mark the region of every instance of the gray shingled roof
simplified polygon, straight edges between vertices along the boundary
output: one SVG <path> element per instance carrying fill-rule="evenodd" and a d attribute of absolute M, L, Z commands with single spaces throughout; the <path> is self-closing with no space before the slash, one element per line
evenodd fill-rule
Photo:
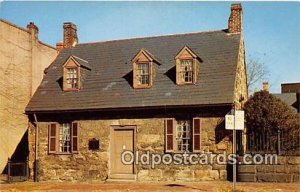
<path fill-rule="evenodd" d="M 143 107 L 173 106 L 184 105 L 192 105 L 229 104 L 233 103 L 234 83 L 240 39 L 240 35 L 228 35 L 227 31 L 220 30 L 218 31 L 204 32 L 161 36 L 108 41 L 102 42 L 78 44 L 75 48 L 63 50 L 49 67 L 45 76 L 41 84 L 27 106 L 26 112 L 33 112 L 69 110 L 101 109 Z M 175 55 L 186 45 L 201 58 L 200 71 L 196 85 L 191 85 L 179 86 L 175 84 Z M 153 86 L 149 89 L 133 89 L 132 84 L 132 65 L 131 60 L 139 51 L 143 47 L 159 60 L 160 64 L 154 64 L 155 71 Z M 59 83 L 63 76 L 62 66 L 66 60 L 70 55 L 74 55 L 87 61 L 92 70 L 86 72 L 83 87 L 79 92 L 63 92 Z"/>
<path fill-rule="evenodd" d="M 272 94 L 284 102 L 289 106 L 290 106 L 293 111 L 297 113 L 297 108 L 299 108 L 299 103 L 297 103 L 298 99 L 297 101 L 297 93 L 282 93 L 278 94 Z"/>
<path fill-rule="evenodd" d="M 74 55 L 71 56 L 81 65 L 79 66 L 82 66 L 88 69 L 91 69 L 91 67 L 88 62 L 88 61 L 82 59 Z"/>

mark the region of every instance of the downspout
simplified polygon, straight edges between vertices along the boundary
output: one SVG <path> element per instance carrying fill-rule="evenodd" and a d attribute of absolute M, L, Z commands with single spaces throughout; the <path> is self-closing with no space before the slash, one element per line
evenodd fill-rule
<path fill-rule="evenodd" d="M 34 115 L 35 125 L 36 123 L 35 138 L 35 153 L 34 168 L 34 181 L 37 182 L 38 182 L 38 131 L 39 131 L 38 127 L 38 123 L 37 118 L 35 113 L 32 115 Z"/>

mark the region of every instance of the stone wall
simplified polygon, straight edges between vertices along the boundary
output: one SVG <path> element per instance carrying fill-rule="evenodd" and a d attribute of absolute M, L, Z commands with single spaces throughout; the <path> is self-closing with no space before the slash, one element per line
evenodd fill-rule
<path fill-rule="evenodd" d="M 255 181 L 262 182 L 299 182 L 300 180 L 300 156 L 278 156 L 277 164 L 271 165 L 273 164 L 261 165 L 238 165 L 238 181 L 248 182 L 257 182 Z"/>
<path fill-rule="evenodd" d="M 214 164 L 202 165 L 177 165 L 171 164 L 169 165 L 157 165 L 155 169 L 153 169 L 149 166 L 138 166 L 137 178 L 141 181 L 173 181 L 177 180 L 188 181 L 213 180 L 226 180 L 227 178 L 226 165 L 218 165 Z M 222 124 L 223 118 L 213 118 L 207 117 L 205 118 L 201 118 L 201 149 L 205 152 L 210 152 L 214 154 L 223 153 L 224 151 L 229 152 L 231 151 L 231 144 L 229 141 L 228 135 L 221 139 L 216 137 L 216 129 Z M 143 152 L 150 151 L 157 153 L 164 154 L 164 119 L 155 119 L 148 122 L 149 123 L 139 129 L 138 136 L 138 150 L 143 153 Z"/>
<path fill-rule="evenodd" d="M 1 19 L 0 20 L 0 88 L 0 133 L 0 174 L 6 165 L 9 156 L 10 158 L 27 129 L 28 123 L 28 119 L 25 114 L 24 116 L 25 108 L 35 90 L 42 80 L 45 68 L 53 61 L 57 54 L 57 52 L 54 48 L 44 44 L 34 37 L 29 30 L 21 28 Z"/>
<path fill-rule="evenodd" d="M 246 73 L 245 54 L 243 38 L 241 36 L 240 45 L 238 56 L 238 62 L 236 70 L 235 84 L 234 99 L 236 106 L 237 109 L 241 109 L 242 108 L 242 104 L 246 102 L 248 98 L 247 81 Z"/>
<path fill-rule="evenodd" d="M 248 93 L 247 80 L 246 65 L 245 60 L 245 56 L 244 41 L 242 33 L 241 35 L 240 44 L 238 56 L 238 62 L 236 70 L 235 84 L 234 99 L 235 104 L 235 108 L 239 110 L 243 108 L 243 104 L 248 100 Z M 246 130 L 245 128 L 242 132 L 242 139 L 243 151 L 246 151 L 247 136 L 246 135 Z"/>
<path fill-rule="evenodd" d="M 107 180 L 110 169 L 109 157 L 110 133 L 111 125 L 137 125 L 136 149 L 140 154 L 147 151 L 164 154 L 164 118 L 143 118 L 145 119 L 91 120 L 79 120 L 79 150 L 78 154 L 66 155 L 58 155 L 48 154 L 48 133 L 47 122 L 42 122 L 38 124 L 39 134 L 38 152 L 39 168 L 39 180 L 44 181 L 49 180 L 66 181 Z M 174 165 L 158 165 L 153 169 L 149 166 L 141 165 L 137 165 L 135 169 L 137 180 L 142 181 L 167 181 L 180 180 L 189 181 L 212 180 L 227 180 L 226 165 L 218 165 L 214 164 L 204 165 Z M 229 140 L 229 132 L 224 130 L 224 118 L 218 117 L 203 117 L 201 121 L 201 137 L 202 151 L 216 153 L 231 152 L 231 144 Z M 30 155 L 30 168 L 31 176 L 33 176 L 34 146 L 34 127 L 31 126 L 29 135 Z M 100 151 L 90 151 L 88 148 L 88 141 L 93 138 L 100 139 Z"/>
<path fill-rule="evenodd" d="M 39 167 L 39 180 L 58 180 L 62 181 L 85 180 L 96 180 L 94 179 L 104 180 L 107 178 L 108 170 L 108 161 L 109 153 L 108 155 L 109 139 L 109 126 L 108 122 L 87 121 L 83 121 L 79 123 L 79 153 L 71 155 L 48 155 L 48 123 L 39 123 L 39 147 L 38 151 Z M 100 146 L 101 146 L 99 151 L 92 151 L 88 150 L 88 141 L 93 138 L 97 138 L 101 141 Z"/>

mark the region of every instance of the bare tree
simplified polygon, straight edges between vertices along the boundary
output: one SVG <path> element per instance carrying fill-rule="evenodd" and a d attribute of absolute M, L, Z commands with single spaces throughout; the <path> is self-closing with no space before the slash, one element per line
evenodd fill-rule
<path fill-rule="evenodd" d="M 267 68 L 264 63 L 265 62 L 262 62 L 258 59 L 256 59 L 250 58 L 247 63 L 247 86 L 250 94 L 254 92 L 259 90 L 261 88 L 262 82 L 266 80 L 269 74 L 269 72 Z"/>

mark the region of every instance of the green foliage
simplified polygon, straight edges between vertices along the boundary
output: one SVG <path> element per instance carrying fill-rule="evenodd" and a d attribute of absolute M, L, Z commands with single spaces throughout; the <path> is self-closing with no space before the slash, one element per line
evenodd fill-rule
<path fill-rule="evenodd" d="M 256 92 L 245 104 L 244 107 L 246 117 L 247 127 L 251 130 L 255 131 L 258 129 L 262 129 L 265 131 L 277 131 L 277 128 L 281 130 L 291 128 L 291 127 L 296 119 L 296 116 L 290 108 L 282 101 L 266 91 Z"/>
<path fill-rule="evenodd" d="M 274 135 L 273 139 L 275 139 L 277 131 L 279 130 L 284 132 L 288 134 L 286 137 L 287 141 L 290 137 L 288 135 L 292 136 L 296 134 L 299 135 L 299 116 L 293 112 L 289 106 L 279 99 L 273 95 L 266 91 L 256 92 L 244 105 L 245 115 L 246 121 L 247 131 L 250 132 L 268 133 L 270 135 Z"/>

